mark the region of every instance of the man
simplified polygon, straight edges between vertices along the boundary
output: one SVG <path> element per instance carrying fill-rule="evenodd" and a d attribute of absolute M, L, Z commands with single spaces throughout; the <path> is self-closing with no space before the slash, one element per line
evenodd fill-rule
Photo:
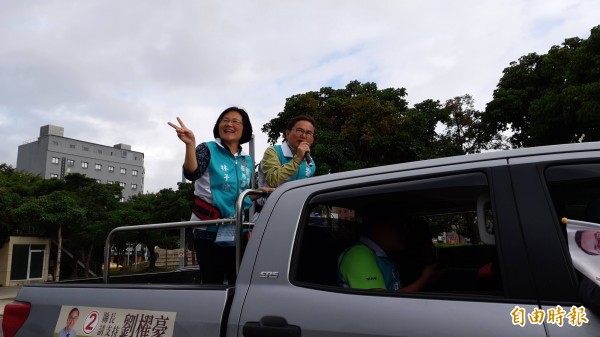
<path fill-rule="evenodd" d="M 596 314 L 600 314 L 600 286 L 595 282 L 583 274 L 578 273 L 580 277 L 579 296 L 585 306 Z M 575 241 L 579 248 L 585 253 L 594 256 L 591 258 L 597 258 L 600 253 L 600 231 L 588 230 L 590 231 L 577 231 L 575 234 Z M 600 198 L 596 198 L 589 201 L 586 210 L 586 221 L 597 223 L 600 223 Z"/>
<path fill-rule="evenodd" d="M 363 222 L 367 226 L 367 235 L 360 238 L 359 242 L 342 253 L 338 261 L 338 280 L 340 285 L 348 288 L 382 290 L 393 292 L 411 292 L 420 291 L 430 284 L 437 278 L 439 273 L 433 265 L 425 267 L 418 279 L 412 283 L 405 285 L 400 279 L 399 274 L 390 256 L 406 248 L 410 231 L 408 223 L 398 223 L 400 217 L 395 215 L 392 206 L 379 205 L 382 207 L 369 207 L 369 211 L 363 215 Z"/>
<path fill-rule="evenodd" d="M 576 231 L 575 236 L 575 241 L 579 248 L 584 252 L 589 255 L 600 255 L 600 231 L 595 231 L 592 230 L 588 231 Z"/>
<path fill-rule="evenodd" d="M 77 335 L 76 330 L 73 328 L 77 321 L 79 316 L 79 312 L 78 308 L 74 308 L 72 309 L 71 309 L 68 315 L 66 325 L 63 329 L 59 331 L 58 337 L 76 337 Z"/>
<path fill-rule="evenodd" d="M 298 116 L 291 119 L 287 124 L 283 144 L 271 146 L 265 150 L 259 169 L 259 187 L 267 186 L 275 188 L 288 181 L 307 178 L 313 176 L 316 168 L 314 161 L 308 162 L 305 157 L 305 153 L 310 153 L 310 147 L 314 141 L 315 129 L 315 122 L 313 118 L 308 116 Z M 264 186 L 261 186 L 261 178 Z"/>
<path fill-rule="evenodd" d="M 266 187 L 276 188 L 286 182 L 296 180 L 308 178 L 314 176 L 316 165 L 312 159 L 308 159 L 306 154 L 310 153 L 310 146 L 314 143 L 315 129 L 315 122 L 313 118 L 309 116 L 302 115 L 295 117 L 288 121 L 282 144 L 271 146 L 266 149 L 258 168 L 258 182 L 259 188 Z M 264 198 L 257 199 L 254 220 L 256 220 L 264 202 Z"/>

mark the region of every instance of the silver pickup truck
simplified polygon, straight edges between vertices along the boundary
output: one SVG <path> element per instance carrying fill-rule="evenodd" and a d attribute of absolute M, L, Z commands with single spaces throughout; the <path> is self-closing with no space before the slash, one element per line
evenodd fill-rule
<path fill-rule="evenodd" d="M 238 276 L 235 285 L 197 284 L 197 268 L 184 268 L 162 273 L 101 278 L 76 282 L 64 282 L 23 286 L 14 303 L 5 308 L 3 325 L 4 337 L 43 337 L 60 336 L 60 329 L 72 320 L 78 336 L 159 337 L 234 336 L 600 336 L 599 291 L 596 285 L 574 268 L 562 218 L 586 221 L 587 210 L 600 195 L 600 143 L 581 143 L 495 152 L 406 163 L 334 174 L 284 184 L 268 197 L 244 251 L 238 246 Z M 364 232 L 361 213 L 392 205 L 399 219 L 411 222 L 410 245 L 392 257 L 403 282 L 409 283 L 418 278 L 425 266 L 434 263 L 442 273 L 434 284 L 420 292 L 391 292 L 340 287 L 338 277 L 338 258 L 343 251 L 354 244 Z M 199 226 L 203 223 L 175 223 L 155 226 Z M 78 310 L 78 318 L 68 318 L 74 307 Z M 242 221 L 237 219 L 239 236 Z"/>

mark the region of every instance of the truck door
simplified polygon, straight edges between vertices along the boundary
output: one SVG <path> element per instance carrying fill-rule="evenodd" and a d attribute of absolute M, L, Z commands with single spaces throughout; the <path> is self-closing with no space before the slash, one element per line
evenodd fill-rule
<path fill-rule="evenodd" d="M 543 324 L 531 324 L 526 316 L 539 309 L 521 235 L 506 161 L 489 163 L 494 169 L 476 169 L 459 166 L 452 169 L 452 174 L 443 168 L 421 169 L 417 172 L 397 172 L 310 185 L 292 184 L 276 201 L 264 233 L 241 316 L 238 334 L 242 336 L 259 336 L 268 331 L 285 336 L 348 336 L 546 336 Z M 339 283 L 338 258 L 364 236 L 369 236 L 369 220 L 375 212 L 390 213 L 398 225 L 408 226 L 408 238 L 402 246 L 386 252 L 398 272 L 403 288 L 418 280 L 427 265 L 436 264 L 439 269 L 436 279 L 419 291 L 409 292 L 341 287 Z"/>
<path fill-rule="evenodd" d="M 514 181 L 515 191 L 524 236 L 527 241 L 527 253 L 531 260 L 532 273 L 540 299 L 540 309 L 548 314 L 545 320 L 546 328 L 551 336 L 588 336 L 600 334 L 600 287 L 580 272 L 574 268 L 566 238 L 566 227 L 560 220 L 566 218 L 573 220 L 598 222 L 597 218 L 591 216 L 594 212 L 593 206 L 600 196 L 600 162 L 596 159 L 590 159 L 574 161 L 569 157 L 540 163 L 537 158 L 515 160 L 511 170 Z M 588 255 L 586 259 L 600 268 L 600 255 Z M 588 153 L 589 157 L 594 157 L 594 153 Z"/>

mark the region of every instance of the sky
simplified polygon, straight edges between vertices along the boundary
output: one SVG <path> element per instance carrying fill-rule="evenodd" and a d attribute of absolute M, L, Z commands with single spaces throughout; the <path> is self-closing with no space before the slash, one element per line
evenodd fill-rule
<path fill-rule="evenodd" d="M 460 0 L 380 0 L 264 0 L 242 1 L 212 0 L 135 0 L 37 1 L 1 0 L 0 8 L 0 162 L 16 167 L 18 145 L 37 139 L 41 126 L 50 124 L 65 127 L 63 136 L 109 146 L 123 143 L 144 154 L 145 178 L 144 191 L 153 193 L 165 188 L 178 188 L 185 147 L 168 123 L 180 117 L 195 134 L 198 142 L 213 140 L 212 129 L 219 114 L 227 107 L 240 106 L 249 113 L 254 130 L 256 159 L 260 160 L 268 144 L 261 127 L 283 110 L 287 98 L 324 87 L 343 88 L 351 81 L 374 82 L 380 88 L 406 88 L 409 106 L 430 99 L 444 101 L 465 94 L 472 95 L 477 110 L 485 110 L 505 67 L 528 53 L 546 54 L 551 47 L 571 37 L 588 38 L 592 27 L 600 24 L 600 0 Z"/>

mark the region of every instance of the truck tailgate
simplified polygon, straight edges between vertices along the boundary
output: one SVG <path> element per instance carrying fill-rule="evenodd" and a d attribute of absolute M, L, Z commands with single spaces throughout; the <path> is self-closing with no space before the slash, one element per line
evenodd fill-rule
<path fill-rule="evenodd" d="M 78 335 L 96 336 L 100 331 L 103 336 L 118 331 L 117 336 L 122 336 L 123 330 L 132 330 L 131 336 L 138 336 L 135 331 L 143 328 L 149 331 L 149 337 L 159 326 L 164 330 L 162 336 L 188 337 L 195 336 L 218 336 L 224 317 L 230 306 L 235 288 L 225 286 L 171 285 L 91 284 L 87 285 L 75 284 L 43 284 L 23 286 L 15 300 L 31 303 L 31 311 L 27 320 L 16 335 L 18 337 L 49 337 L 65 326 L 66 316 L 71 309 L 77 307 L 81 313 L 74 327 Z M 157 320 L 162 317 L 162 322 Z M 124 336 L 130 336 L 128 332 Z"/>

